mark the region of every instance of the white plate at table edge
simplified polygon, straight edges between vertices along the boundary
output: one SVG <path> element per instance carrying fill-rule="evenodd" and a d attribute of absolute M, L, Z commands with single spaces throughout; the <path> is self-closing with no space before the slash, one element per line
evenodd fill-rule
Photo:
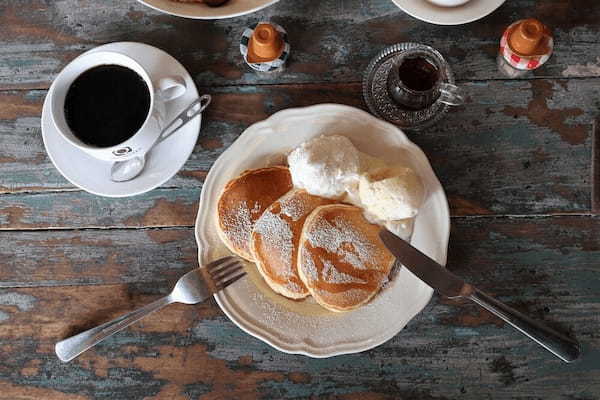
<path fill-rule="evenodd" d="M 279 1 L 280 0 L 253 0 L 254 5 L 247 7 L 236 8 L 240 3 L 225 4 L 217 7 L 210 7 L 203 4 L 195 3 L 178 2 L 169 0 L 136 0 L 140 3 L 157 11 L 178 17 L 194 19 L 223 19 L 236 17 L 255 12 L 267 7 Z M 207 14 L 202 14 L 202 10 L 209 11 Z M 243 2 L 248 0 L 238 0 Z M 193 13 L 198 11 L 198 15 Z"/>
<path fill-rule="evenodd" d="M 154 148 L 147 158 L 147 163 L 145 168 L 139 176 L 128 182 L 112 182 L 109 175 L 112 163 L 96 159 L 80 150 L 67 141 L 57 132 L 49 114 L 49 108 L 48 104 L 53 88 L 52 84 L 44 101 L 41 120 L 42 134 L 45 150 L 52 163 L 65 179 L 77 187 L 90 193 L 101 196 L 117 198 L 133 196 L 145 193 L 158 187 L 169 180 L 179 172 L 193 151 L 200 132 L 202 115 L 197 116 L 166 140 Z M 146 44 L 134 42 L 114 42 L 91 49 L 87 52 L 102 51 L 111 51 L 123 53 L 138 61 L 150 74 L 154 80 L 157 74 L 169 75 L 178 70 L 185 80 L 188 88 L 187 93 L 167 105 L 167 120 L 176 116 L 189 103 L 199 95 L 192 77 L 186 69 L 171 55 L 160 49 Z M 85 180 L 74 171 L 76 165 L 71 161 L 64 161 L 65 156 L 76 157 L 95 168 L 99 169 L 96 173 L 106 173 L 106 178 L 102 188 Z M 155 65 L 150 69 L 148 65 L 150 59 L 161 57 L 166 61 L 170 63 L 168 71 L 157 71 L 151 70 L 164 65 Z M 162 156 L 157 154 L 168 147 L 177 149 L 175 158 L 167 160 L 164 150 Z M 165 168 L 156 167 L 161 173 L 150 176 L 157 161 Z"/>
<path fill-rule="evenodd" d="M 196 238 L 199 252 L 198 257 L 201 265 L 215 257 L 209 254 L 212 246 L 224 247 L 210 230 L 214 224 L 214 209 L 211 202 L 219 196 L 220 188 L 214 188 L 217 180 L 226 181 L 235 177 L 223 172 L 224 168 L 230 167 L 234 160 L 240 160 L 239 154 L 254 150 L 260 151 L 260 138 L 268 131 L 274 132 L 271 127 L 296 118 L 316 119 L 320 115 L 338 118 L 356 116 L 358 120 L 378 128 L 378 135 L 384 137 L 383 131 L 393 132 L 389 140 L 401 142 L 403 148 L 423 166 L 419 174 L 431 183 L 430 194 L 424 206 L 428 211 L 422 211 L 416 221 L 412 244 L 419 248 L 423 246 L 421 242 L 429 242 L 421 250 L 443 265 L 446 261 L 450 222 L 448 204 L 442 187 L 434 173 L 426 157 L 419 147 L 412 143 L 400 129 L 386 122 L 379 120 L 366 112 L 352 107 L 335 104 L 323 104 L 301 108 L 293 108 L 277 112 L 267 119 L 250 126 L 240 136 L 216 161 L 207 176 L 202 190 L 195 229 Z M 400 285 L 406 286 L 406 279 L 411 279 L 411 285 L 421 285 L 421 296 L 409 304 L 400 304 L 398 308 L 405 307 L 403 320 L 398 319 L 395 324 L 379 321 L 386 328 L 375 337 L 355 342 L 347 340 L 325 348 L 311 344 L 313 338 L 293 342 L 290 338 L 281 337 L 282 327 L 261 325 L 256 316 L 241 311 L 240 305 L 231 302 L 236 290 L 241 291 L 249 288 L 240 289 L 235 285 L 215 295 L 216 301 L 225 314 L 242 330 L 283 352 L 321 358 L 364 351 L 375 347 L 389 340 L 402 330 L 407 323 L 426 306 L 434 291 L 403 267 L 398 274 L 404 278 L 394 278 L 390 292 L 396 295 Z M 240 169 L 254 168 L 270 164 L 263 154 L 262 165 L 254 165 Z M 422 236 L 432 235 L 430 229 L 438 240 L 423 239 Z M 371 303 L 376 303 L 383 293 L 377 295 Z M 352 315 L 347 320 L 352 324 Z M 294 147 L 304 140 L 298 140 Z M 245 285 L 254 285 L 240 281 Z M 292 149 L 284 146 L 288 150 Z"/>
<path fill-rule="evenodd" d="M 480 19 L 492 13 L 503 4 L 506 0 L 471 0 L 462 5 L 451 7 L 445 7 L 436 5 L 426 0 L 391 0 L 395 5 L 410 16 L 425 22 L 438 25 L 457 25 L 466 24 Z"/>

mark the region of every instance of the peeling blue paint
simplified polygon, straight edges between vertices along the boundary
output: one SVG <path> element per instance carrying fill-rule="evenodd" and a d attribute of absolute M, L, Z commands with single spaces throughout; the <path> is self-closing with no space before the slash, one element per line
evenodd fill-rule
<path fill-rule="evenodd" d="M 480 332 L 474 329 L 468 328 L 454 328 L 454 334 L 457 336 L 479 336 Z"/>
<path fill-rule="evenodd" d="M 12 292 L 2 291 L 0 294 L 0 305 L 12 306 L 16 306 L 20 311 L 28 311 L 32 309 L 37 299 L 33 296 L 16 292 Z"/>

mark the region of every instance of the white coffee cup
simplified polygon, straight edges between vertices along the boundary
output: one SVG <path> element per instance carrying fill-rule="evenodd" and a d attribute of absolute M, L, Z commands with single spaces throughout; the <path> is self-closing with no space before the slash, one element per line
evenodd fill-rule
<path fill-rule="evenodd" d="M 51 117 L 54 125 L 63 138 L 86 153 L 98 159 L 106 161 L 121 161 L 144 154 L 151 148 L 158 138 L 165 124 L 165 103 L 182 96 L 186 91 L 185 79 L 177 75 L 168 76 L 153 80 L 142 66 L 136 61 L 125 54 L 109 51 L 87 52 L 76 58 L 63 69 L 54 82 L 51 103 Z M 64 110 L 65 98 L 70 87 L 76 78 L 84 72 L 99 65 L 119 65 L 130 69 L 137 73 L 146 83 L 150 93 L 150 105 L 148 113 L 144 122 L 138 131 L 126 141 L 110 147 L 97 147 L 84 143 L 72 132 L 67 123 Z"/>

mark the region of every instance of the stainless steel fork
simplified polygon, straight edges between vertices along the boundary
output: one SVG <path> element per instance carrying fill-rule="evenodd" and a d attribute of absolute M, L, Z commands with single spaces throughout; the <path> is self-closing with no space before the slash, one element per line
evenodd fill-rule
<path fill-rule="evenodd" d="M 235 282 L 245 275 L 242 262 L 236 257 L 231 256 L 219 259 L 201 268 L 194 269 L 181 277 L 170 294 L 143 307 L 104 324 L 81 333 L 59 342 L 55 346 L 55 351 L 59 359 L 64 362 L 68 362 L 93 346 L 144 317 L 172 303 L 196 304 L 205 300 L 215 293 L 221 290 Z"/>

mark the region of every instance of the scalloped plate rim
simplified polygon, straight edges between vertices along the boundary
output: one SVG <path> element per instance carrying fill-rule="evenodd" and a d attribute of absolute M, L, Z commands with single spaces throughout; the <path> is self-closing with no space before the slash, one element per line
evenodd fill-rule
<path fill-rule="evenodd" d="M 421 149 L 408 138 L 405 133 L 395 126 L 387 122 L 383 121 L 360 109 L 344 105 L 327 103 L 305 107 L 291 108 L 282 110 L 273 114 L 265 120 L 250 125 L 215 162 L 208 173 L 201 193 L 195 227 L 195 235 L 198 246 L 198 256 L 201 264 L 206 252 L 204 244 L 208 241 L 199 227 L 203 216 L 202 211 L 208 195 L 208 189 L 212 181 L 211 177 L 220 170 L 221 165 L 226 164 L 231 156 L 236 154 L 238 147 L 250 141 L 262 131 L 269 128 L 276 121 L 309 115 L 313 116 L 318 113 L 328 112 L 355 112 L 369 119 L 371 123 L 381 126 L 384 130 L 397 132 L 399 138 L 404 145 L 425 161 L 424 165 L 428 167 L 437 184 L 444 201 L 440 204 L 442 213 L 449 218 L 444 218 L 445 225 L 441 228 L 443 241 L 439 247 L 445 265 L 450 231 L 449 209 L 445 193 L 426 156 Z M 214 298 L 221 309 L 230 320 L 243 331 L 263 341 L 279 351 L 291 354 L 298 354 L 316 358 L 325 358 L 345 354 L 357 353 L 371 349 L 385 343 L 401 331 L 411 319 L 424 309 L 429 302 L 433 294 L 432 288 L 426 300 L 413 302 L 407 312 L 410 316 L 407 322 L 392 326 L 381 332 L 376 339 L 365 340 L 358 342 L 342 342 L 333 346 L 323 347 L 314 346 L 305 340 L 291 343 L 284 340 L 276 334 L 276 329 L 267 330 L 252 323 L 251 318 L 245 315 L 225 298 L 222 293 L 215 294 Z"/>

